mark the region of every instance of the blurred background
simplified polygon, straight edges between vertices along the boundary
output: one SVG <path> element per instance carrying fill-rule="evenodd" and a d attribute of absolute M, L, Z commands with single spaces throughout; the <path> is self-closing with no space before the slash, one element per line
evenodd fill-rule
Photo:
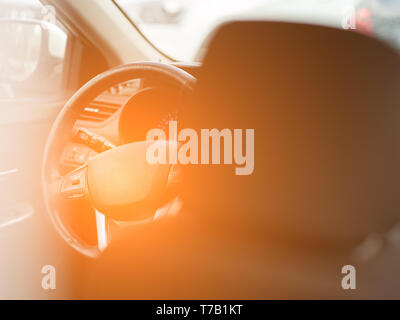
<path fill-rule="evenodd" d="M 151 41 L 162 51 L 176 59 L 186 61 L 201 60 L 201 48 L 208 35 L 220 24 L 231 19 L 253 19 L 302 22 L 333 26 L 340 28 L 345 26 L 365 31 L 374 31 L 382 37 L 399 44 L 400 24 L 400 2 L 395 0 L 249 0 L 245 1 L 235 0 L 142 0 L 118 0 L 116 1 L 131 18 L 144 34 Z"/>
<path fill-rule="evenodd" d="M 200 61 L 207 41 L 215 28 L 222 23 L 234 19 L 254 19 L 303 22 L 334 26 L 340 28 L 351 28 L 379 36 L 394 45 L 400 46 L 400 2 L 395 0 L 256 0 L 241 1 L 237 0 L 118 0 L 114 1 L 123 10 L 145 37 L 161 51 L 173 59 L 181 61 Z M 44 5 L 38 0 L 0 0 L 0 17 L 3 21 L 0 30 L 0 97 L 27 96 L 41 94 L 49 94 L 61 88 L 63 60 L 65 53 L 67 38 L 66 32 L 57 21 L 55 9 Z M 36 20 L 48 22 L 46 28 L 30 22 Z M 27 21 L 26 25 L 11 22 L 15 19 L 22 19 Z"/>

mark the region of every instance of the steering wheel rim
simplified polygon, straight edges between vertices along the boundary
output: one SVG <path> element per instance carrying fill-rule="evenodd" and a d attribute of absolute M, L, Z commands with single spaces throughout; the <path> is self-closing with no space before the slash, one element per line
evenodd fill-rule
<path fill-rule="evenodd" d="M 195 82 L 195 78 L 185 71 L 174 66 L 160 63 L 150 62 L 139 62 L 116 67 L 98 75 L 89 81 L 74 94 L 67 102 L 59 113 L 50 131 L 45 147 L 42 168 L 42 186 L 45 206 L 51 222 L 60 236 L 72 247 L 83 255 L 90 257 L 97 257 L 101 252 L 98 245 L 93 245 L 82 242 L 63 221 L 57 205 L 57 181 L 63 178 L 59 170 L 59 160 L 66 145 L 70 140 L 73 127 L 75 122 L 85 106 L 102 92 L 117 84 L 134 79 L 144 79 L 176 86 L 180 95 L 185 96 L 191 93 Z"/>

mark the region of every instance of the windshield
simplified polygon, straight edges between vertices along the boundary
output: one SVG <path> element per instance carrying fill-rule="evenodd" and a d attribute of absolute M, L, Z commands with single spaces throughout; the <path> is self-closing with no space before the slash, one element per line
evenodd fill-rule
<path fill-rule="evenodd" d="M 356 30 L 379 37 L 398 47 L 400 46 L 400 0 L 245 0 L 116 0 L 116 2 L 147 38 L 162 52 L 174 59 L 189 62 L 201 59 L 202 48 L 209 34 L 221 23 L 234 19 L 248 19 L 303 22 Z"/>

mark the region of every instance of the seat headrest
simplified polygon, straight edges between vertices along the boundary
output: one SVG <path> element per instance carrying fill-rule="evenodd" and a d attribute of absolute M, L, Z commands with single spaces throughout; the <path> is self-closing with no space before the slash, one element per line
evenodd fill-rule
<path fill-rule="evenodd" d="M 250 176 L 235 176 L 233 165 L 220 166 L 216 165 L 192 166 L 187 172 L 187 202 L 192 210 L 210 221 L 219 220 L 240 222 L 240 227 L 246 224 L 262 227 L 265 233 L 272 235 L 341 243 L 355 242 L 372 232 L 383 232 L 399 219 L 400 161 L 400 58 L 396 51 L 382 42 L 356 32 L 303 24 L 258 21 L 228 23 L 217 31 L 211 41 L 201 69 L 194 97 L 194 107 L 181 125 L 197 129 L 204 128 L 255 129 L 255 170 Z"/>

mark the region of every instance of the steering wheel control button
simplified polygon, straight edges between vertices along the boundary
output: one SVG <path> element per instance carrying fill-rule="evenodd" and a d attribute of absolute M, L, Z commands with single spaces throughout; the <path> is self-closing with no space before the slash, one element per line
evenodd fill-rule
<path fill-rule="evenodd" d="M 86 131 L 82 129 L 81 128 L 78 132 L 78 138 L 79 138 L 78 140 L 83 143 L 89 143 L 91 139 L 91 135 Z"/>
<path fill-rule="evenodd" d="M 79 164 L 83 164 L 87 162 L 89 157 L 89 150 L 85 148 L 81 148 L 77 154 L 75 158 L 75 162 Z"/>
<path fill-rule="evenodd" d="M 67 154 L 67 160 L 71 162 L 74 162 L 76 155 L 78 151 L 78 147 L 77 146 L 73 146 L 69 152 Z"/>
<path fill-rule="evenodd" d="M 87 147 L 81 145 L 75 144 L 69 144 L 66 148 L 64 154 L 64 162 L 79 166 L 85 163 L 89 160 L 89 155 L 91 150 Z"/>
<path fill-rule="evenodd" d="M 86 146 L 99 153 L 106 151 L 115 147 L 115 146 L 112 142 L 105 138 L 99 135 L 93 133 L 84 128 L 80 128 L 75 135 L 74 140 L 75 141 Z"/>
<path fill-rule="evenodd" d="M 86 179 L 87 171 L 86 167 L 81 167 L 65 176 L 61 184 L 61 193 L 66 197 L 71 199 L 74 198 L 80 198 L 84 197 L 87 193 L 87 186 Z"/>

